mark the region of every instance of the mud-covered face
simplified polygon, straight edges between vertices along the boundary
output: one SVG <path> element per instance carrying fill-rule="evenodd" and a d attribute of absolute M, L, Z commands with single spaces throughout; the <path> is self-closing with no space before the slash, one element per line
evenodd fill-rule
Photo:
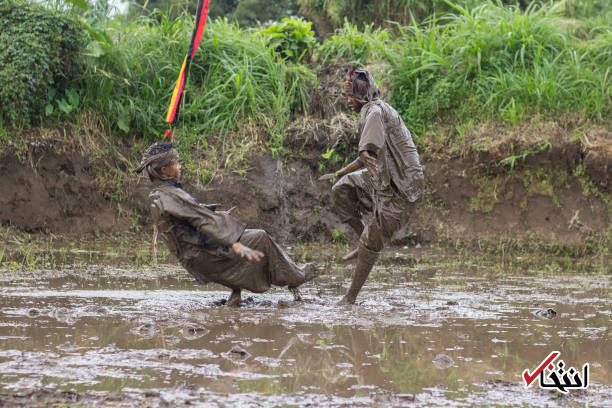
<path fill-rule="evenodd" d="M 353 111 L 358 113 L 361 111 L 363 104 L 362 104 L 353 97 L 351 96 L 350 95 L 347 99 L 349 104 L 351 107 Z"/>
<path fill-rule="evenodd" d="M 162 176 L 167 178 L 171 178 L 177 181 L 179 181 L 181 176 L 181 166 L 179 162 L 175 161 L 170 164 L 166 166 L 161 167 L 160 172 Z"/>
<path fill-rule="evenodd" d="M 354 68 L 353 69 L 344 84 L 344 89 L 348 102 L 354 111 L 359 112 L 363 105 L 380 97 L 380 92 L 371 74 L 366 70 Z"/>
<path fill-rule="evenodd" d="M 352 110 L 356 112 L 360 112 L 362 106 L 363 106 L 353 95 L 353 83 L 350 79 L 350 78 L 345 81 L 344 86 L 344 90 L 345 94 L 347 97 L 347 101 L 350 106 L 351 106 Z"/>

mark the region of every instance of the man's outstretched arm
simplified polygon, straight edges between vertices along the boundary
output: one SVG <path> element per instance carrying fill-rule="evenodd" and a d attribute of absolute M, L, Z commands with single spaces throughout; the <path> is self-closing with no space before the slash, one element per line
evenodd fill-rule
<path fill-rule="evenodd" d="M 367 151 L 363 150 L 365 151 L 360 152 L 359 157 L 345 167 L 334 173 L 329 173 L 322 176 L 317 180 L 321 181 L 328 180 L 334 178 L 339 179 L 344 176 L 348 174 L 356 171 L 364 167 L 372 169 L 377 169 L 376 158 Z"/>

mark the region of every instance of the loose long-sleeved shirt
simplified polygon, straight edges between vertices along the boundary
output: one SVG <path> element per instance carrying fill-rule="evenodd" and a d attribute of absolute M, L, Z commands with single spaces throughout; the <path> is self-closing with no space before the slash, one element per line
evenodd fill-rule
<path fill-rule="evenodd" d="M 410 133 L 399 115 L 394 108 L 379 98 L 365 104 L 361 111 L 360 126 L 362 130 L 359 145 L 359 153 L 366 150 L 375 153 L 379 170 L 368 168 L 374 186 L 378 191 L 392 188 L 399 194 L 411 202 L 416 201 L 422 193 L 424 177 L 417 150 Z"/>
<path fill-rule="evenodd" d="M 157 226 L 161 237 L 168 244 L 169 248 L 181 261 L 198 256 L 199 252 L 203 250 L 215 256 L 222 256 L 228 252 L 233 243 L 237 242 L 247 226 L 226 212 L 218 211 L 198 202 L 195 198 L 182 189 L 181 185 L 174 181 L 169 181 L 158 184 L 150 194 L 152 217 Z"/>
<path fill-rule="evenodd" d="M 165 241 L 171 251 L 192 276 L 201 283 L 215 282 L 233 289 L 245 289 L 255 292 L 263 292 L 269 289 L 272 284 L 282 286 L 298 286 L 305 282 L 305 274 L 272 239 L 264 230 L 245 229 L 246 225 L 225 211 L 216 211 L 213 207 L 200 203 L 183 189 L 176 181 L 156 182 L 155 187 L 149 195 L 153 220 L 157 226 L 161 240 Z M 250 261 L 235 254 L 231 247 L 237 241 L 251 248 L 264 253 L 264 259 L 258 262 Z"/>

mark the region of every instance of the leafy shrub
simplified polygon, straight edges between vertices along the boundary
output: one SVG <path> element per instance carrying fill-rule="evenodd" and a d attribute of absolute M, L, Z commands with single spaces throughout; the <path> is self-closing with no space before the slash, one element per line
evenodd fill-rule
<path fill-rule="evenodd" d="M 299 18 L 283 18 L 281 23 L 276 23 L 272 24 L 267 28 L 260 31 L 266 38 L 269 45 L 285 59 L 289 60 L 295 63 L 299 62 L 313 49 L 316 44 L 314 33 L 311 28 L 312 23 Z"/>
<path fill-rule="evenodd" d="M 0 116 L 8 123 L 28 122 L 41 116 L 45 110 L 53 109 L 55 99 L 62 99 L 67 85 L 73 78 L 82 72 L 79 55 L 83 47 L 85 34 L 82 23 L 76 18 L 29 2 L 14 0 L 6 0 L 0 4 L 0 84 Z"/>

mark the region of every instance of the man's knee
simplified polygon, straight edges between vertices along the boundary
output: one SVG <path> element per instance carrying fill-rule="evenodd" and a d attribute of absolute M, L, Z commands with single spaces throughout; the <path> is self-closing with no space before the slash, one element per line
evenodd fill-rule
<path fill-rule="evenodd" d="M 331 197 L 332 195 L 332 203 L 334 212 L 344 220 L 353 216 L 357 207 L 357 201 L 355 192 L 353 187 L 340 181 L 335 184 L 332 188 Z"/>
<path fill-rule="evenodd" d="M 363 247 L 372 252 L 380 252 L 384 249 L 385 237 L 383 232 L 377 224 L 375 220 L 371 220 L 364 230 L 360 238 L 360 242 Z"/>
<path fill-rule="evenodd" d="M 371 233 L 371 231 L 365 231 L 360 238 L 360 242 L 362 246 L 366 248 L 372 252 L 381 252 L 384 247 L 384 241 L 383 237 L 379 234 Z"/>
<path fill-rule="evenodd" d="M 342 183 L 338 182 L 333 185 L 331 192 L 332 199 L 334 206 L 337 206 L 339 202 L 340 203 L 347 201 L 348 197 L 347 186 Z"/>
<path fill-rule="evenodd" d="M 261 229 L 247 229 L 239 241 L 244 245 L 248 246 L 252 248 L 259 248 L 263 245 L 265 245 L 266 241 L 270 240 L 270 236 L 265 230 Z"/>
<path fill-rule="evenodd" d="M 358 251 L 358 260 L 359 260 L 370 265 L 374 265 L 380 254 L 381 250 L 374 250 L 370 248 L 362 242 L 359 246 Z"/>

